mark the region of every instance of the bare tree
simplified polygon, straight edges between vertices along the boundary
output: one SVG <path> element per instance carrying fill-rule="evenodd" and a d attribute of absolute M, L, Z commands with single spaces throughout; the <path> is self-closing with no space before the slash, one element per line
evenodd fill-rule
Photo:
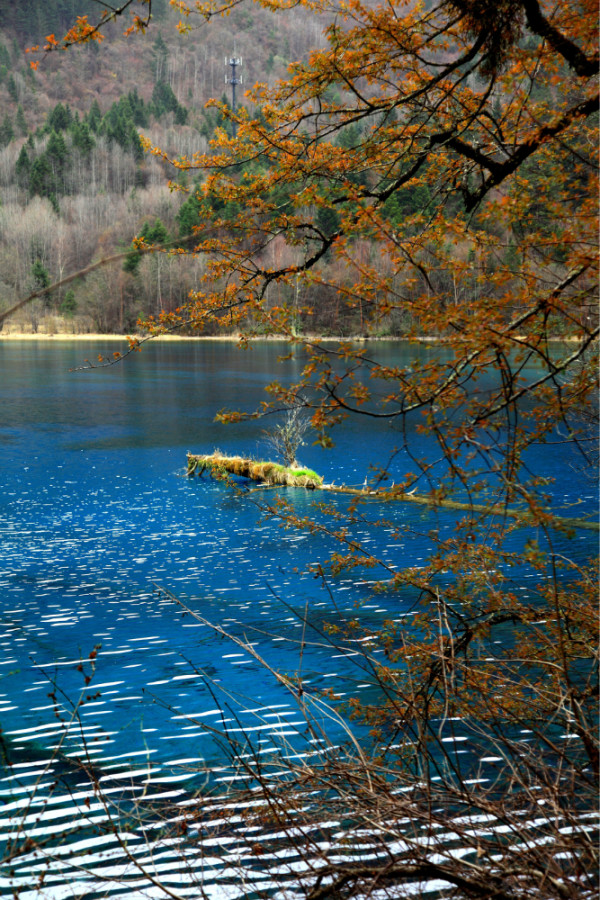
<path fill-rule="evenodd" d="M 264 439 L 268 447 L 275 451 L 282 460 L 285 466 L 292 467 L 298 467 L 297 455 L 298 449 L 303 443 L 304 438 L 311 426 L 310 417 L 300 399 L 295 403 L 288 406 L 284 414 L 284 420 L 270 429 L 263 431 Z"/>

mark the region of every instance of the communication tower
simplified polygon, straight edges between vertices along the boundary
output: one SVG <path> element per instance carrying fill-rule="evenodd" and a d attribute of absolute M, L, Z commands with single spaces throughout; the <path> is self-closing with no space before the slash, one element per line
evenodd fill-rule
<path fill-rule="evenodd" d="M 225 83 L 231 85 L 232 91 L 232 111 L 235 116 L 236 110 L 236 86 L 243 83 L 243 79 L 241 73 L 238 75 L 236 70 L 243 65 L 242 57 L 232 56 L 230 57 L 225 57 L 225 65 L 231 67 L 231 75 L 227 74 L 225 76 Z M 232 124 L 233 132 L 233 136 L 235 139 L 237 132 L 237 126 L 234 120 Z"/>

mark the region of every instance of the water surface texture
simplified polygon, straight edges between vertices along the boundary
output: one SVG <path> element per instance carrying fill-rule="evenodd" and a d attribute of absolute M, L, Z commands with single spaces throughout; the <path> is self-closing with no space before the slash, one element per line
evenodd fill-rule
<path fill-rule="evenodd" d="M 0 790 L 11 791 L 2 825 L 12 836 L 10 814 L 18 815 L 27 796 L 54 748 L 67 760 L 85 751 L 103 779 L 131 778 L 169 794 L 194 784 L 198 767 L 207 767 L 215 778 L 231 779 L 222 749 L 209 730 L 222 725 L 237 698 L 246 698 L 226 724 L 230 730 L 254 735 L 265 752 L 304 725 L 292 698 L 253 657 L 189 616 L 173 598 L 250 642 L 270 664 L 292 675 L 300 670 L 308 690 L 327 686 L 356 696 L 370 687 L 350 652 L 335 653 L 319 635 L 331 617 L 353 616 L 360 601 L 367 624 L 410 615 L 410 599 L 374 593 L 368 581 L 347 575 L 325 586 L 305 569 L 334 548 L 323 536 L 282 529 L 277 522 L 265 520 L 252 495 L 238 496 L 220 482 L 185 477 L 185 451 L 257 454 L 266 422 L 251 421 L 227 428 L 213 423 L 216 412 L 226 405 L 251 410 L 261 401 L 264 386 L 274 378 L 289 382 L 300 372 L 301 358 L 277 363 L 284 347 L 267 342 L 245 352 L 228 343 L 198 342 L 151 345 L 118 366 L 82 373 L 69 372 L 89 354 L 112 353 L 116 345 L 57 342 L 0 342 L 0 723 L 15 765 L 3 773 Z M 388 425 L 359 420 L 341 427 L 335 452 L 304 446 L 300 461 L 336 483 L 362 484 L 371 463 L 385 461 L 399 443 L 399 433 Z M 365 545 L 388 556 L 395 566 L 419 565 L 428 552 L 428 531 L 452 527 L 452 514 L 405 505 L 394 512 L 407 527 L 405 541 L 393 540 L 389 530 L 357 529 Z M 553 489 L 558 503 L 579 502 L 579 515 L 595 503 L 589 482 L 573 468 L 569 447 L 559 445 L 537 461 L 548 476 L 568 472 Z M 381 361 L 398 365 L 408 354 L 432 351 L 384 342 L 375 349 Z M 581 531 L 563 548 L 570 556 L 585 558 L 595 536 Z M 314 495 L 290 488 L 286 494 L 300 513 L 309 513 Z M 82 694 L 87 698 L 77 727 L 68 727 L 72 706 Z M 299 661 L 304 614 L 310 622 L 308 646 Z M 400 453 L 393 462 L 400 480 L 404 463 Z M 32 832 L 51 828 L 35 820 Z M 27 884 L 26 861 L 19 876 Z"/>

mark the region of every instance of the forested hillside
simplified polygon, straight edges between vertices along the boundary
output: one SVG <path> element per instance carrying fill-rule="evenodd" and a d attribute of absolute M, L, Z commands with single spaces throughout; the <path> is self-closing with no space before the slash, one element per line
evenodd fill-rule
<path fill-rule="evenodd" d="M 31 707 L 41 724 L 7 733 L 54 751 L 7 799 L 7 866 L 22 873 L 4 885 L 24 898 L 56 890 L 75 872 L 78 896 L 103 897 L 128 885 L 150 897 L 216 896 L 334 900 L 436 896 L 467 900 L 592 900 L 598 893 L 597 545 L 584 534 L 597 529 L 598 419 L 598 17 L 593 0 L 182 0 L 159 6 L 147 30 L 148 0 L 123 0 L 106 15 L 63 36 L 68 6 L 31 4 L 31 26 L 13 9 L 1 46 L 0 269 L 4 327 L 124 331 L 131 337 L 125 354 L 102 347 L 83 368 L 117 369 L 69 382 L 46 415 L 51 388 L 6 387 L 6 445 L 27 494 L 7 493 L 6 649 L 52 646 L 45 628 L 73 624 L 70 660 L 58 639 L 45 664 L 8 658 L 14 680 L 30 670 L 52 703 Z M 270 462 L 247 462 L 269 420 L 283 423 L 262 434 L 291 463 L 305 434 L 335 479 L 310 478 L 316 502 L 292 489 L 239 492 L 221 476 L 282 473 Z M 239 332 L 245 348 L 258 333 L 286 341 L 260 347 L 264 364 L 234 362 L 235 347 L 158 347 L 140 376 L 119 363 L 139 347 L 140 326 L 152 337 L 166 329 Z M 190 474 L 212 468 L 216 481 L 161 490 L 176 474 L 169 454 L 215 434 L 235 452 L 190 455 Z M 149 766 L 171 745 L 169 762 L 199 776 L 199 791 L 176 801 L 173 777 Z M 67 790 L 81 821 L 53 806 L 61 754 L 79 767 Z M 244 106 L 229 109 L 224 58 L 244 57 Z M 231 641 L 240 673 L 230 688 L 209 635 Z M 100 735 L 94 720 L 114 684 L 123 719 Z M 412 340 L 376 346 L 353 340 L 320 341 L 318 334 L 399 335 Z M 132 753 L 132 803 L 114 763 Z M 167 712 L 163 734 L 137 701 Z M 153 553 L 155 546 L 187 571 L 187 582 Z M 140 661 L 114 671 L 111 659 L 131 650 Z M 204 629 L 177 643 L 173 622 Z M 152 634 L 143 638 L 132 621 L 134 604 Z M 208 734 L 218 742 L 217 769 L 205 749 Z M 145 666 L 157 641 L 159 678 Z M 286 699 L 266 700 L 270 680 Z"/>
<path fill-rule="evenodd" d="M 135 237 L 148 243 L 193 246 L 194 228 L 212 218 L 222 237 L 245 208 L 243 185 L 266 177 L 272 165 L 268 152 L 251 153 L 227 170 L 234 173 L 231 190 L 211 189 L 201 161 L 213 142 L 231 137 L 233 126 L 226 113 L 231 97 L 229 57 L 243 58 L 238 99 L 260 125 L 264 113 L 243 92 L 258 81 L 271 87 L 324 43 L 328 16 L 293 9 L 270 12 L 257 5 L 233 7 L 227 17 L 178 25 L 178 13 L 165 1 L 153 4 L 153 23 L 145 40 L 125 40 L 122 21 L 105 28 L 106 41 L 84 43 L 65 53 L 44 54 L 34 69 L 26 48 L 64 30 L 93 3 L 39 1 L 6 7 L 0 32 L 0 289 L 0 311 L 103 258 L 121 253 L 128 255 L 30 304 L 5 324 L 6 330 L 131 332 L 140 318 L 156 317 L 180 308 L 206 271 L 206 254 L 130 253 Z M 369 296 L 352 292 L 357 273 L 371 270 L 384 280 L 395 268 L 392 252 L 379 241 L 384 230 L 393 244 L 395 230 L 414 220 L 415 235 L 441 214 L 447 222 L 463 214 L 474 183 L 466 168 L 463 187 L 447 180 L 429 163 L 419 167 L 419 177 L 399 186 L 381 181 L 385 202 L 380 203 L 377 229 L 357 229 L 347 245 L 351 266 L 330 250 L 323 253 L 312 280 L 272 279 L 265 292 L 266 307 L 294 307 L 295 330 L 331 334 L 401 334 L 421 326 L 409 303 L 394 307 L 367 325 Z M 545 267 L 551 280 L 568 271 L 560 241 L 562 224 L 539 215 L 540 202 L 550 208 L 561 185 L 573 184 L 573 212 L 587 176 L 576 169 L 587 138 L 582 134 L 579 147 L 565 148 L 549 162 L 522 165 L 524 214 L 507 227 L 488 207 L 505 199 L 504 189 L 494 190 L 470 212 L 466 235 L 458 241 L 445 224 L 438 239 L 422 247 L 423 264 L 429 270 L 427 290 L 460 305 L 476 299 L 484 282 L 492 296 L 501 296 L 507 279 L 521 277 L 524 246 L 541 225 L 544 235 L 536 264 Z M 343 154 L 357 148 L 374 127 L 394 131 L 394 112 L 363 114 L 332 131 L 331 142 Z M 328 241 L 345 217 L 357 215 L 358 205 L 321 196 L 305 205 L 316 233 Z M 293 214 L 301 184 L 278 179 L 259 197 L 276 216 Z M 256 261 L 275 270 L 296 264 L 299 251 L 278 229 Z M 366 193 L 381 178 L 380 163 L 367 160 L 348 177 L 348 195 Z M 356 101 L 341 82 L 324 87 L 318 98 L 323 110 Z M 510 94 L 496 85 L 492 115 L 500 124 L 511 105 Z M 536 102 L 552 106 L 557 81 L 539 79 L 534 90 Z M 408 298 L 422 289 L 418 279 L 393 283 Z M 488 234 L 491 250 L 485 258 L 468 235 Z M 477 87 L 479 75 L 471 74 L 465 82 Z M 494 273 L 498 280 L 495 289 L 487 277 Z M 183 162 L 178 170 L 167 160 Z M 338 177 L 332 167 L 331 186 Z"/>
<path fill-rule="evenodd" d="M 153 29 L 147 41 L 130 42 L 121 37 L 122 25 L 111 26 L 109 41 L 73 48 L 71 53 L 45 57 L 37 70 L 32 69 L 26 48 L 54 33 L 59 35 L 95 5 L 88 2 L 38 0 L 27 4 L 2 4 L 0 40 L 0 312 L 36 288 L 42 288 L 109 255 L 126 251 L 137 234 L 155 242 L 174 241 L 189 234 L 199 218 L 197 204 L 169 188 L 168 181 L 176 175 L 170 167 L 142 150 L 140 133 L 176 158 L 207 150 L 216 128 L 232 129 L 218 108 L 205 108 L 209 100 L 232 102 L 224 57 L 242 57 L 243 86 L 238 89 L 238 103 L 246 86 L 258 80 L 270 83 L 284 75 L 289 61 L 304 57 L 321 39 L 321 26 L 303 14 L 282 16 L 275 31 L 273 17 L 259 9 L 233 11 L 226 23 L 217 20 L 210 28 L 178 35 L 177 16 L 166 3 L 153 3 Z M 197 284 L 203 265 L 202 257 L 185 259 L 162 254 L 144 258 L 136 257 L 103 268 L 36 303 L 5 323 L 5 331 L 131 331 L 139 317 L 177 308 Z M 178 178 L 192 192 L 201 172 Z"/>

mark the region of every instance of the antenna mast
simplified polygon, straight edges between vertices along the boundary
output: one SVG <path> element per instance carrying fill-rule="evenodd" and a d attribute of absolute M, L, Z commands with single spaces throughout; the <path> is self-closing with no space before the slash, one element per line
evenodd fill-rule
<path fill-rule="evenodd" d="M 231 76 L 225 75 L 225 83 L 231 84 L 232 92 L 232 111 L 235 116 L 236 110 L 236 87 L 238 84 L 242 84 L 243 80 L 241 73 L 237 76 L 236 69 L 242 66 L 242 57 L 231 56 L 231 57 L 225 59 L 225 66 L 231 66 Z M 232 125 L 233 137 L 237 137 L 237 123 L 233 120 Z"/>

